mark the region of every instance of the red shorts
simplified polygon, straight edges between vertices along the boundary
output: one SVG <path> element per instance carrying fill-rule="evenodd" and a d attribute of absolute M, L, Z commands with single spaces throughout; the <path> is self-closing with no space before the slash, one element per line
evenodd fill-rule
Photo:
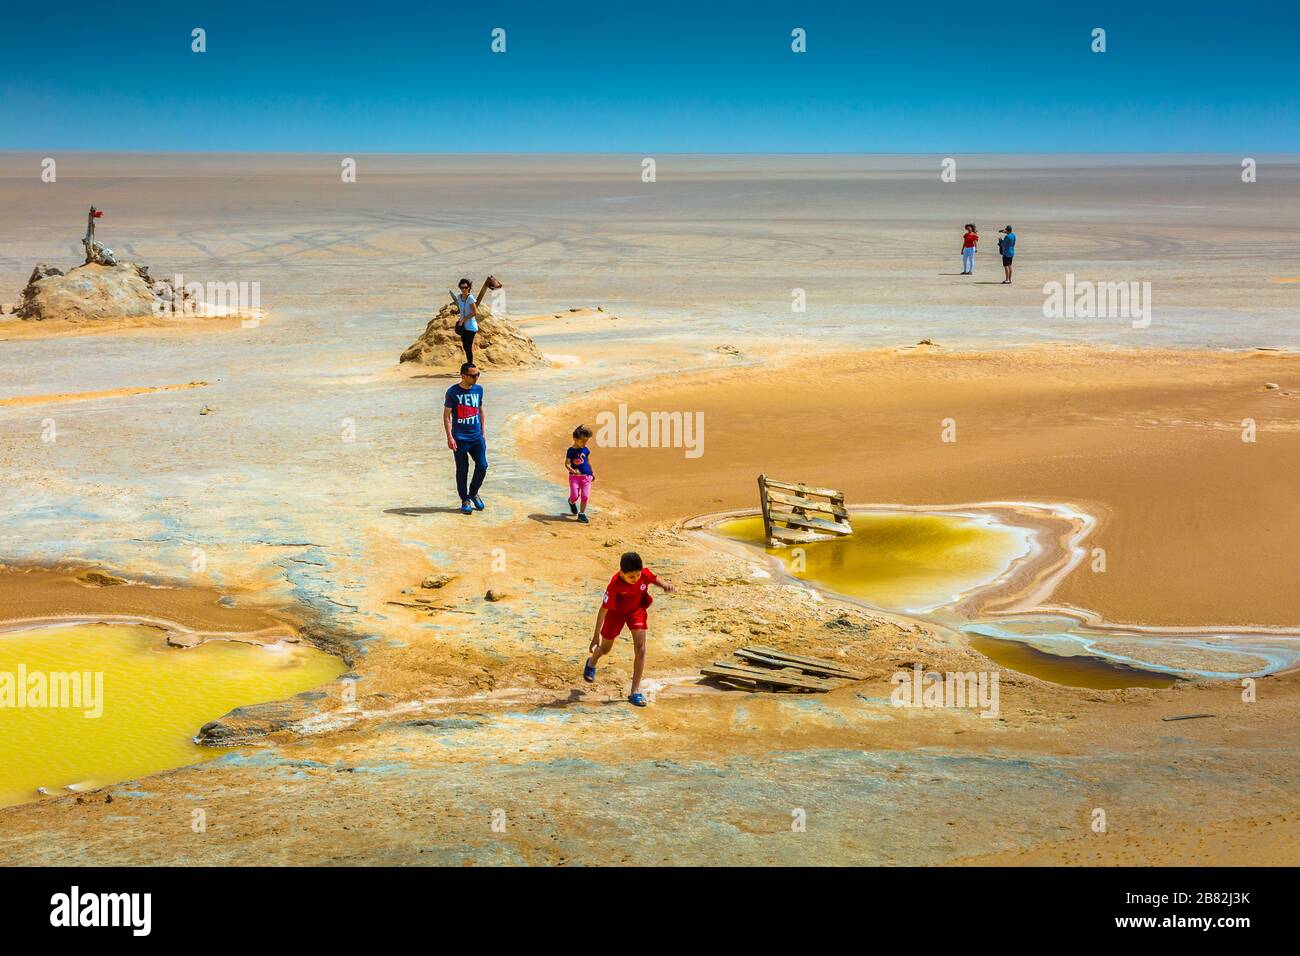
<path fill-rule="evenodd" d="M 614 640 L 620 633 L 625 625 L 631 630 L 644 630 L 648 628 L 647 609 L 640 608 L 627 615 L 616 615 L 612 613 L 607 613 L 600 633 L 602 638 L 606 640 Z"/>

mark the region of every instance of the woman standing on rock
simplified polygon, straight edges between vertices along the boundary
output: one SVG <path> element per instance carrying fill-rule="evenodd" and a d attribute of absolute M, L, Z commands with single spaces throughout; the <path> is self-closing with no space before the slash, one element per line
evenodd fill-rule
<path fill-rule="evenodd" d="M 470 278 L 463 278 L 458 282 L 459 294 L 451 294 L 457 306 L 459 314 L 455 327 L 461 339 L 464 350 L 466 362 L 472 365 L 474 361 L 473 350 L 473 342 L 478 329 L 476 299 L 471 292 L 472 286 Z"/>

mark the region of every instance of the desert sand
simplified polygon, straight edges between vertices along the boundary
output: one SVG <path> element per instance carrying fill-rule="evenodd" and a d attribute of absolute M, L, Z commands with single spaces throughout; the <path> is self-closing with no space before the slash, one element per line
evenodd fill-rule
<path fill-rule="evenodd" d="M 1296 288 L 1300 165 L 1280 157 L 1249 191 L 1223 158 L 977 158 L 957 190 L 944 193 L 926 158 L 668 157 L 650 186 L 631 157 L 361 157 L 357 184 L 340 184 L 335 157 L 86 156 L 62 164 L 57 190 L 29 175 L 30 156 L 0 156 L 0 301 L 14 301 L 33 262 L 69 256 L 68 235 L 90 202 L 110 211 L 105 241 L 163 274 L 259 282 L 270 319 L 254 328 L 132 329 L 34 339 L 0 318 L 0 557 L 7 618 L 120 613 L 251 632 L 272 620 L 348 659 L 351 675 L 294 712 L 214 720 L 222 758 L 73 797 L 51 797 L 0 811 L 0 845 L 12 863 L 668 863 L 1296 863 L 1300 677 L 1261 677 L 1253 704 L 1234 681 L 1182 682 L 1168 689 L 1088 690 L 1003 670 L 1001 714 L 891 708 L 889 677 L 901 668 L 982 670 L 995 666 L 949 629 L 836 601 L 768 575 L 754 558 L 722 551 L 682 524 L 702 512 L 754 507 L 758 470 L 843 487 L 854 502 L 914 504 L 1025 500 L 1068 501 L 1097 517 L 1107 572 L 1072 571 L 1049 601 L 1128 624 L 1300 627 L 1287 571 L 1296 557 Z M 441 306 L 448 283 L 492 271 L 505 282 L 509 314 L 543 354 L 542 367 L 484 372 L 491 466 L 482 514 L 457 515 L 439 413 L 448 373 L 397 361 Z M 591 527 L 565 518 L 562 454 L 574 423 L 618 404 L 705 412 L 705 452 L 596 448 Z M 630 651 L 622 644 L 591 687 L 579 675 L 600 591 L 626 548 L 681 586 L 652 608 L 649 709 L 626 706 Z M 754 694 L 698 684 L 698 667 L 750 641 L 850 663 L 865 679 L 825 695 Z M 1042 285 L 1067 273 L 1154 282 L 1155 321 L 1044 319 Z M 979 258 L 975 280 L 956 278 L 958 225 L 974 217 L 985 232 L 1012 221 L 1022 237 L 1016 285 L 989 285 L 992 256 Z M 104 587 L 75 579 L 92 568 L 134 583 Z M 188 827 L 196 803 L 209 812 L 205 835 Z M 940 442 L 942 419 L 956 420 L 957 442 Z M 808 311 L 791 312 L 793 288 L 807 291 Z M 1111 821 L 1104 835 L 1089 828 L 1096 807 Z M 1241 442 L 1243 419 L 1257 421 L 1257 441 Z M 806 812 L 807 832 L 791 832 L 792 811 Z"/>

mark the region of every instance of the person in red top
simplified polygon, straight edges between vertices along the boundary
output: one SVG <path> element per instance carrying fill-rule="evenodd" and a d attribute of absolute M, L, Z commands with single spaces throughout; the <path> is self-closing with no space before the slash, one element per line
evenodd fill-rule
<path fill-rule="evenodd" d="M 654 601 L 647 588 L 653 584 L 671 594 L 675 589 L 672 584 L 658 577 L 643 565 L 642 557 L 633 551 L 621 555 L 620 570 L 611 579 L 604 594 L 589 647 L 590 655 L 584 667 L 584 679 L 588 682 L 595 681 L 597 661 L 612 650 L 614 641 L 626 625 L 631 632 L 634 645 L 634 672 L 628 700 L 636 706 L 646 706 L 646 699 L 639 689 L 644 669 L 648 623 L 647 609 Z"/>
<path fill-rule="evenodd" d="M 973 271 L 975 255 L 977 251 L 979 237 L 975 224 L 966 224 L 966 231 L 963 238 L 962 256 L 963 264 L 963 270 L 962 275 L 972 275 Z"/>

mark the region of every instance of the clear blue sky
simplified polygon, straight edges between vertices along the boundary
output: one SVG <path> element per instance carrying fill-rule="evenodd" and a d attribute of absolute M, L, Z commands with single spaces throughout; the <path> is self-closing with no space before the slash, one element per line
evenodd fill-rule
<path fill-rule="evenodd" d="M 0 149 L 328 151 L 939 152 L 1221 151 L 1300 152 L 1300 0 L 1247 3 L 1147 0 L 1094 3 L 1053 0 L 719 2 L 664 0 L 462 2 L 290 1 L 8 3 L 0 24 Z M 208 52 L 190 53 L 191 28 L 206 28 Z M 790 52 L 790 30 L 807 29 L 808 53 Z M 1091 53 L 1091 29 L 1106 28 L 1108 53 Z M 507 53 L 490 53 L 490 30 L 507 30 Z"/>

